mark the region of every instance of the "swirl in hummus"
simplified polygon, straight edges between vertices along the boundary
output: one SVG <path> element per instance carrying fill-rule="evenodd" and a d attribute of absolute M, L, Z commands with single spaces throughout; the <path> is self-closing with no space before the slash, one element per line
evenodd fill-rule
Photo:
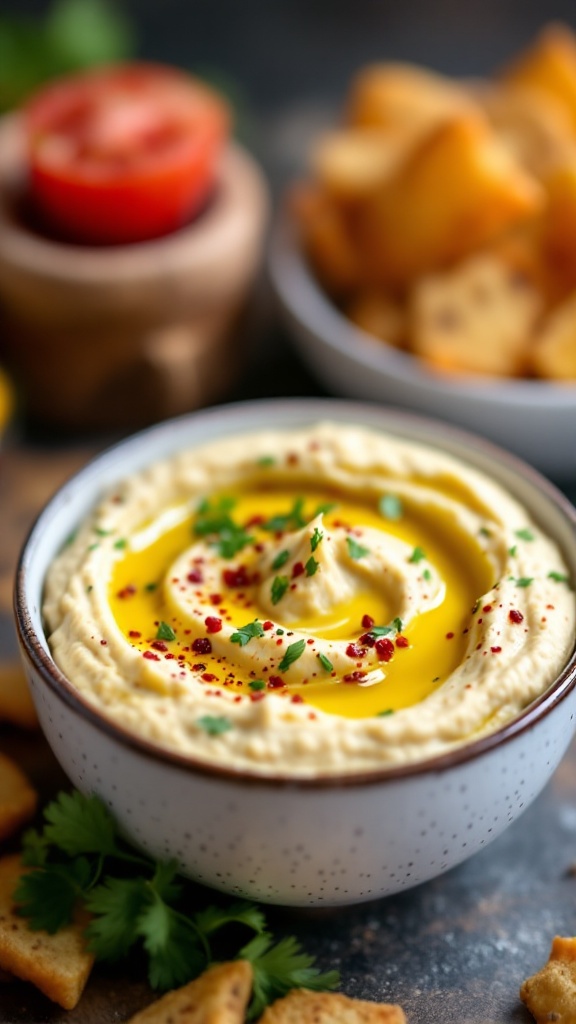
<path fill-rule="evenodd" d="M 113 720 L 160 746 L 210 762 L 260 772 L 303 776 L 346 773 L 412 762 L 441 753 L 501 727 L 545 690 L 565 664 L 574 646 L 575 604 L 568 570 L 557 547 L 510 494 L 479 471 L 436 449 L 361 428 L 327 423 L 294 432 L 268 432 L 217 441 L 178 455 L 125 480 L 96 509 L 49 568 L 44 608 L 54 660 L 84 695 Z"/>

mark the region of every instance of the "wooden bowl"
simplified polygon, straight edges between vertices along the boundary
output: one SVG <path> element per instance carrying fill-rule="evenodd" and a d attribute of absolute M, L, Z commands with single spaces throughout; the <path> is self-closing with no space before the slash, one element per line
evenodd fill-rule
<path fill-rule="evenodd" d="M 27 412 L 36 419 L 73 428 L 123 428 L 143 425 L 215 402 L 228 391 L 247 344 L 246 318 L 250 316 L 268 211 L 268 191 L 262 174 L 250 155 L 237 144 L 229 144 L 222 161 L 216 192 L 210 204 L 192 224 L 164 238 L 131 245 L 99 247 L 72 245 L 43 234 L 34 223 L 26 196 L 26 168 L 22 122 L 17 115 L 0 120 L 0 357 L 14 374 Z"/>

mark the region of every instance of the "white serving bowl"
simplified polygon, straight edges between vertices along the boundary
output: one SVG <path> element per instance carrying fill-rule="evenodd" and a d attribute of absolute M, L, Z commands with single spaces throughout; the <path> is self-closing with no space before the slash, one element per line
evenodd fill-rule
<path fill-rule="evenodd" d="M 291 335 L 302 357 L 328 390 L 336 394 L 386 403 L 447 420 L 482 435 L 515 453 L 558 481 L 573 479 L 576 473 L 576 382 L 564 385 L 540 380 L 478 377 L 435 372 L 414 356 L 386 344 L 363 331 L 344 316 L 317 283 L 302 254 L 289 220 L 285 218 L 279 224 L 271 243 L 269 264 L 272 279 Z"/>
<path fill-rule="evenodd" d="M 246 771 L 209 767 L 192 758 L 165 752 L 112 723 L 90 705 L 56 666 L 50 654 L 40 610 L 46 569 L 75 527 L 116 481 L 156 460 L 219 437 L 271 427 L 296 427 L 328 418 L 385 430 L 405 438 L 435 444 L 491 474 L 514 494 L 562 548 L 572 572 L 576 575 L 576 512 L 552 486 L 531 469 L 487 443 L 434 422 L 364 404 L 321 399 L 253 402 L 212 409 L 152 427 L 98 456 L 59 490 L 40 515 L 20 555 L 15 591 L 16 622 L 25 667 L 43 730 L 70 780 L 85 793 L 97 793 L 117 817 L 130 839 L 158 857 L 176 857 L 183 872 L 200 882 L 239 896 L 280 904 L 333 905 L 366 900 L 408 888 L 446 871 L 489 843 L 537 796 L 562 758 L 574 732 L 576 708 L 576 657 L 572 658 L 549 690 L 512 722 L 495 733 L 447 755 L 409 766 L 344 777 L 294 781 L 288 771 L 266 779 Z"/>

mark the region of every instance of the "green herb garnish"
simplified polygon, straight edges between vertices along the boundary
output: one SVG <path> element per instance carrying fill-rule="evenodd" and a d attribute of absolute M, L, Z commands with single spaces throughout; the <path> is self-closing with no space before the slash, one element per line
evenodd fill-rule
<path fill-rule="evenodd" d="M 120 550 L 126 548 L 128 541 L 124 538 L 119 538 L 119 539 L 115 541 L 113 547 Z"/>
<path fill-rule="evenodd" d="M 413 550 L 410 556 L 409 561 L 411 563 L 418 563 L 426 558 L 426 554 L 424 550 L 420 546 L 416 546 Z"/>
<path fill-rule="evenodd" d="M 256 679 L 249 682 L 249 687 L 251 690 L 256 692 L 265 689 L 266 684 L 264 680 L 260 679 Z"/>
<path fill-rule="evenodd" d="M 319 544 L 323 538 L 325 534 L 316 526 L 312 535 L 310 539 L 310 543 L 311 551 L 315 552 Z"/>
<path fill-rule="evenodd" d="M 392 494 L 386 494 L 379 499 L 378 506 L 380 514 L 385 518 L 391 521 L 397 521 L 401 519 L 403 515 L 403 506 L 399 497 Z"/>
<path fill-rule="evenodd" d="M 158 583 L 156 582 L 150 582 L 146 584 L 144 588 L 147 592 L 151 592 L 155 591 L 158 587 Z"/>
<path fill-rule="evenodd" d="M 278 553 L 274 559 L 272 563 L 272 569 L 276 570 L 279 569 L 286 563 L 290 556 L 289 550 L 285 549 Z"/>
<path fill-rule="evenodd" d="M 390 708 L 377 712 L 377 717 L 386 717 L 391 715 L 394 713 L 394 709 Z"/>
<path fill-rule="evenodd" d="M 176 862 L 157 862 L 127 844 L 107 807 L 96 796 L 84 796 L 77 791 L 61 794 L 45 808 L 43 826 L 24 834 L 22 860 L 29 869 L 20 880 L 14 897 L 31 930 L 45 930 L 52 934 L 69 925 L 78 909 L 88 911 L 91 919 L 84 932 L 88 947 L 99 961 L 119 961 L 139 949 L 147 957 L 149 982 L 154 989 L 168 990 L 192 980 L 213 962 L 236 957 L 251 960 L 254 972 L 254 996 L 248 1014 L 250 1019 L 260 1015 L 266 1004 L 295 987 L 330 989 L 339 984 L 336 971 L 320 974 L 312 958 L 303 952 L 295 937 L 282 938 L 275 946 L 262 909 L 247 900 L 194 908 L 195 889 L 178 873 Z M 255 935 L 239 949 L 230 926 L 241 926 Z M 229 720 L 215 718 L 211 721 L 221 723 Z M 225 731 L 219 724 L 214 733 Z"/>
<path fill-rule="evenodd" d="M 170 625 L 163 621 L 160 621 L 157 631 L 156 635 L 156 639 L 168 641 L 172 641 L 176 639 L 176 635 L 174 631 Z"/>
<path fill-rule="evenodd" d="M 219 716 L 205 715 L 196 720 L 201 729 L 211 736 L 215 736 L 220 735 L 232 729 L 233 725 L 229 718 L 225 716 Z"/>
<path fill-rule="evenodd" d="M 257 461 L 257 465 L 262 468 L 267 468 L 272 466 L 276 464 L 276 458 L 270 455 L 266 455 L 261 457 Z"/>
<path fill-rule="evenodd" d="M 251 639 L 261 637 L 265 634 L 261 623 L 257 619 L 239 628 L 230 635 L 231 642 L 243 647 L 247 645 Z"/>
<path fill-rule="evenodd" d="M 301 639 L 289 645 L 278 667 L 281 672 L 285 671 L 296 661 L 302 656 L 306 646 L 306 639 Z"/>
<path fill-rule="evenodd" d="M 305 572 L 307 577 L 310 577 L 314 575 L 318 569 L 320 563 L 311 555 L 305 564 Z"/>
<path fill-rule="evenodd" d="M 533 578 L 529 577 L 521 577 L 514 580 L 515 584 L 519 587 L 525 588 L 529 586 L 533 582 Z"/>
<path fill-rule="evenodd" d="M 565 574 L 558 572 L 554 571 L 550 571 L 547 575 L 549 579 L 551 579 L 557 582 L 561 582 L 568 583 L 569 581 L 569 576 Z"/>
<path fill-rule="evenodd" d="M 276 576 L 273 581 L 271 587 L 271 600 L 274 605 L 280 601 L 286 592 L 290 582 L 288 576 Z"/>
<path fill-rule="evenodd" d="M 326 655 L 320 652 L 317 655 L 318 660 L 324 669 L 328 672 L 333 672 L 333 664 Z"/>
<path fill-rule="evenodd" d="M 530 541 L 534 541 L 535 537 L 533 532 L 527 528 L 523 528 L 515 531 L 515 536 L 523 540 Z"/>
<path fill-rule="evenodd" d="M 509 556 L 514 557 L 517 555 L 517 545 L 514 545 L 508 549 L 508 552 Z"/>
<path fill-rule="evenodd" d="M 265 522 L 262 528 L 270 532 L 279 533 L 283 532 L 289 529 L 299 529 L 306 525 L 306 520 L 304 517 L 303 512 L 305 501 L 303 497 L 297 497 L 292 507 L 287 513 L 275 515 Z"/>
<path fill-rule="evenodd" d="M 253 538 L 245 529 L 232 518 L 231 513 L 236 504 L 236 500 L 229 496 L 224 496 L 215 501 L 211 502 L 207 499 L 203 499 L 198 506 L 196 519 L 193 526 L 193 530 L 196 536 L 205 538 L 215 547 L 222 558 L 230 559 L 252 542 Z"/>
<path fill-rule="evenodd" d="M 480 526 L 478 533 L 482 536 L 486 538 L 491 538 L 492 534 L 490 530 L 487 527 L 483 526 L 481 528 Z"/>
<path fill-rule="evenodd" d="M 431 571 L 427 568 L 425 568 L 422 573 L 422 576 L 424 580 L 428 582 L 432 579 L 432 575 Z"/>
<path fill-rule="evenodd" d="M 351 537 L 346 537 L 346 541 L 350 557 L 354 560 L 358 560 L 366 556 L 370 553 L 370 549 L 361 545 Z"/>

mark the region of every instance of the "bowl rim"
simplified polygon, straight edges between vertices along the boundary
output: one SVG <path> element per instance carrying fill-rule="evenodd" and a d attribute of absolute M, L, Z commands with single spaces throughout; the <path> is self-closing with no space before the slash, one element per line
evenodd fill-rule
<path fill-rule="evenodd" d="M 508 469 L 552 505 L 576 534 L 576 508 L 554 484 L 523 460 L 481 437 L 439 420 L 370 403 L 326 398 L 259 399 L 214 406 L 160 422 L 121 439 L 91 458 L 62 485 L 43 506 L 26 535 L 18 557 L 13 594 L 15 623 L 21 654 L 56 698 L 110 739 L 149 759 L 205 777 L 242 785 L 310 790 L 359 787 L 437 775 L 444 771 L 469 764 L 530 731 L 576 688 L 576 643 L 570 657 L 548 689 L 510 721 L 494 732 L 444 753 L 407 764 L 326 775 L 295 776 L 279 771 L 265 773 L 205 761 L 198 757 L 172 751 L 134 733 L 99 710 L 75 688 L 44 648 L 28 608 L 27 564 L 45 524 L 84 476 L 101 478 L 108 463 L 116 459 L 119 453 L 140 449 L 151 435 L 169 438 L 175 427 L 225 420 L 238 429 L 238 418 L 254 413 L 279 417 L 277 428 L 282 430 L 282 417 L 291 413 L 295 418 L 291 425 L 300 425 L 336 416 L 342 422 L 355 422 L 355 415 L 370 415 L 361 425 L 377 428 L 377 420 L 382 418 L 381 429 L 412 440 L 409 429 L 423 431 L 417 442 L 437 447 L 444 441 L 464 447 L 473 467 L 478 468 L 473 454 L 498 462 L 502 470 Z M 209 439 L 226 436 L 227 431 L 220 430 Z M 184 449 L 181 444 L 174 444 L 171 454 Z M 198 436 L 192 445 L 204 443 Z M 148 466 L 156 459 L 142 462 Z M 458 452 L 455 457 L 467 458 Z"/>
<path fill-rule="evenodd" d="M 350 321 L 329 298 L 316 279 L 298 242 L 297 232 L 288 211 L 283 210 L 271 235 L 268 254 L 268 263 L 271 280 L 278 297 L 287 311 L 304 329 L 313 331 L 322 344 L 369 371 L 417 385 L 442 397 L 448 389 L 458 389 L 463 398 L 482 401 L 489 407 L 504 404 L 519 406 L 533 405 L 576 410 L 576 382 L 457 373 L 444 374 L 436 372 L 412 354 L 386 344 Z"/>

